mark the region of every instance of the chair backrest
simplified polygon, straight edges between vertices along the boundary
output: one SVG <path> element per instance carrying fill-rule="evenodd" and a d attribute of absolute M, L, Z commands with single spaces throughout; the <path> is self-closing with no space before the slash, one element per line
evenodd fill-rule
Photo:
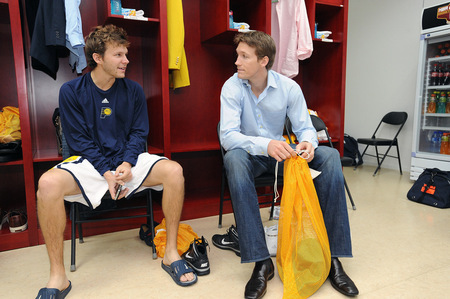
<path fill-rule="evenodd" d="M 393 125 L 403 125 L 406 121 L 408 117 L 408 114 L 405 112 L 389 112 L 383 117 L 382 122 Z"/>
<path fill-rule="evenodd" d="M 395 140 L 399 134 L 403 127 L 406 122 L 408 115 L 406 112 L 389 112 L 383 117 L 372 136 L 372 138 L 376 138 L 376 134 L 378 130 L 383 123 L 390 125 L 399 126 L 398 130 L 392 140 Z"/>
<path fill-rule="evenodd" d="M 322 119 L 315 115 L 310 115 L 312 123 L 317 132 L 324 131 L 327 137 L 327 139 L 331 147 L 333 147 L 332 141 L 330 137 L 326 126 Z"/>
<path fill-rule="evenodd" d="M 291 122 L 290 121 L 289 117 L 286 117 L 285 122 L 284 130 L 283 135 L 287 136 L 288 139 L 290 144 L 294 144 L 294 140 L 292 140 L 292 135 L 293 135 Z"/>

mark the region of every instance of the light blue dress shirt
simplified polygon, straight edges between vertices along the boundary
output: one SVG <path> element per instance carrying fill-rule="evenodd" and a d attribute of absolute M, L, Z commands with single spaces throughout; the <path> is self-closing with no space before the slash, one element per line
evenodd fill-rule
<path fill-rule="evenodd" d="M 317 135 L 310 118 L 305 99 L 300 87 L 295 81 L 273 71 L 269 69 L 267 86 L 257 99 L 252 91 L 248 80 L 239 79 L 236 72 L 223 86 L 221 91 L 220 132 L 221 143 L 225 150 L 229 150 L 237 148 L 242 148 L 252 155 L 261 155 L 268 156 L 267 149 L 270 140 L 285 140 L 283 133 L 286 115 L 292 123 L 292 130 L 299 141 L 311 142 L 314 148 L 318 147 Z"/>

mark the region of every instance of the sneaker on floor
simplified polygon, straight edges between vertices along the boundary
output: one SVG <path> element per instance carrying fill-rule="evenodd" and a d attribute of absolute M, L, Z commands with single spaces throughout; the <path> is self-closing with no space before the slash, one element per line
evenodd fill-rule
<path fill-rule="evenodd" d="M 225 249 L 234 251 L 237 256 L 240 256 L 240 251 L 238 233 L 236 229 L 232 224 L 231 227 L 228 229 L 226 234 L 222 235 L 217 234 L 212 236 L 212 243 L 217 247 L 221 249 Z"/>
<path fill-rule="evenodd" d="M 196 238 L 190 245 L 189 249 L 181 256 L 194 270 L 198 276 L 206 275 L 210 273 L 210 267 L 206 249 L 209 245 L 203 236 L 200 238 Z"/>
<path fill-rule="evenodd" d="M 25 231 L 27 228 L 27 217 L 25 213 L 21 211 L 15 210 L 14 211 L 10 211 L 7 215 L 7 221 L 9 224 L 9 228 L 12 233 Z"/>

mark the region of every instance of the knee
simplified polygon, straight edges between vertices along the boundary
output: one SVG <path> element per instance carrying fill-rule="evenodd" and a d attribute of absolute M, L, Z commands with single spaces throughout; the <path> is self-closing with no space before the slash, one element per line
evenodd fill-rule
<path fill-rule="evenodd" d="M 59 189 L 59 182 L 58 178 L 55 174 L 50 171 L 43 174 L 40 178 L 38 182 L 37 199 L 39 201 L 43 201 L 51 198 L 53 197 L 49 195 L 56 193 Z"/>
<path fill-rule="evenodd" d="M 340 159 L 340 155 L 338 151 L 334 148 L 326 147 L 322 147 L 321 150 L 323 150 L 319 153 L 324 157 L 324 164 L 328 167 L 341 167 Z"/>
<path fill-rule="evenodd" d="M 249 159 L 249 155 L 245 150 L 241 149 L 234 149 L 227 152 L 224 157 L 224 165 L 227 170 L 227 172 L 234 172 L 232 171 L 242 172 L 244 168 L 248 166 Z"/>
<path fill-rule="evenodd" d="M 174 161 L 167 161 L 171 163 L 166 163 L 165 176 L 166 183 L 167 182 L 173 182 L 181 184 L 184 184 L 184 179 L 183 170 L 182 166 L 178 163 Z"/>

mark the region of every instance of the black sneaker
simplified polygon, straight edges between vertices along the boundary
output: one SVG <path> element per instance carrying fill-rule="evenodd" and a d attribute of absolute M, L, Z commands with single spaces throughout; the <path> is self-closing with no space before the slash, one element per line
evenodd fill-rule
<path fill-rule="evenodd" d="M 240 251 L 238 233 L 236 229 L 232 224 L 231 227 L 227 230 L 227 234 L 221 235 L 217 234 L 212 236 L 212 243 L 217 247 L 221 249 L 225 249 L 234 251 L 237 256 L 240 256 Z"/>
<path fill-rule="evenodd" d="M 210 273 L 210 267 L 206 249 L 207 246 L 209 246 L 206 240 L 205 240 L 203 236 L 200 238 L 195 239 L 190 245 L 189 249 L 181 256 L 194 270 L 198 276 L 206 275 Z"/>

